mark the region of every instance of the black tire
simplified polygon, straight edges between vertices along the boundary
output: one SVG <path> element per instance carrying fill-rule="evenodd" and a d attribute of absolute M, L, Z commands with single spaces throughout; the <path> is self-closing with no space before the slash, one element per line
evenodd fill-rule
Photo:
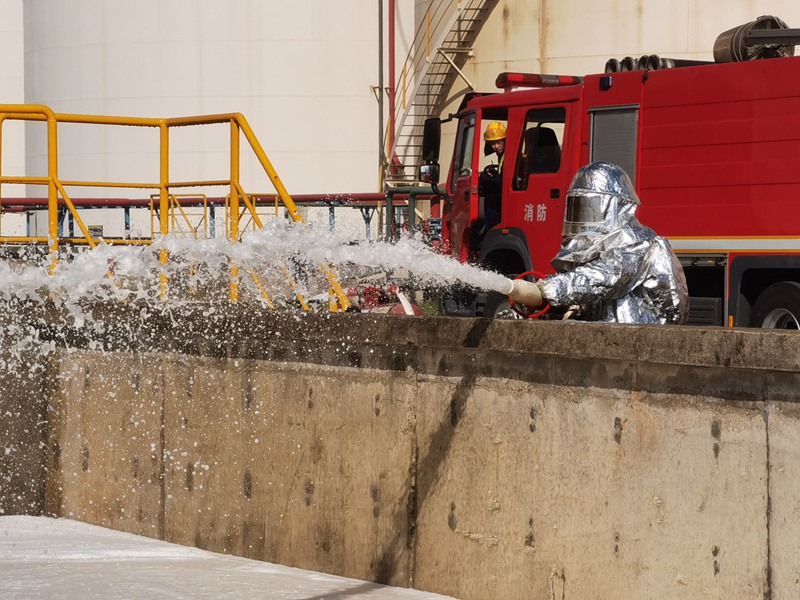
<path fill-rule="evenodd" d="M 793 282 L 781 282 L 772 285 L 762 292 L 753 306 L 750 322 L 751 327 L 779 329 L 800 329 L 800 284 Z"/>

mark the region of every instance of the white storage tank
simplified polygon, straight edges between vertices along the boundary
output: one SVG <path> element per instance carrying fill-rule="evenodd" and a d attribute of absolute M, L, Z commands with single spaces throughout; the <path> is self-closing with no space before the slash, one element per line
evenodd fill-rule
<path fill-rule="evenodd" d="M 312 0 L 297 2 L 270 0 L 1 0 L 13 58 L 20 5 L 24 6 L 25 102 L 46 104 L 58 112 L 163 117 L 239 112 L 246 116 L 290 194 L 379 191 L 378 113 L 379 53 L 379 2 Z M 648 54 L 710 61 L 715 38 L 721 32 L 765 14 L 777 15 L 791 27 L 800 27 L 800 5 L 794 0 L 758 0 L 736 3 L 720 0 L 697 3 L 686 0 L 671 3 L 565 0 L 558 2 L 500 0 L 486 21 L 463 72 L 479 91 L 492 91 L 497 73 L 507 70 L 580 75 L 600 71 L 608 58 Z M 67 125 L 60 128 L 60 176 L 64 179 L 151 181 L 158 177 L 158 137 L 156 131 L 126 128 L 79 127 Z M 198 130 L 175 131 L 171 140 L 171 180 L 228 178 L 228 127 L 221 125 Z M 457 5 L 451 0 L 396 0 L 396 65 L 402 65 L 413 34 L 424 25 L 424 12 L 431 3 Z M 27 125 L 25 163 L 28 175 L 45 174 L 46 142 L 43 124 Z M 274 191 L 253 158 L 243 161 L 242 181 L 248 193 Z M 358 210 L 351 210 L 349 227 L 342 227 L 342 210 L 337 211 L 337 231 L 349 230 L 353 237 L 363 237 L 364 223 Z M 0 77 L 10 77 L 12 91 L 20 79 L 11 59 Z M 329 226 L 326 208 L 308 214 L 320 227 Z M 101 195 L 141 196 L 145 191 L 104 189 Z M 388 45 L 384 46 L 383 85 L 389 88 Z M 452 134 L 446 125 L 442 161 L 445 168 Z M 384 25 L 388 29 L 389 0 L 382 0 Z M 461 98 L 454 95 L 443 115 L 455 110 Z M 44 188 L 28 189 L 28 195 L 44 195 Z M 219 188 L 208 193 L 224 196 L 228 190 Z M 3 151 L 4 170 L 10 153 Z M 82 189 L 76 195 L 93 195 Z"/>
<path fill-rule="evenodd" d="M 291 2 L 268 0 L 77 0 L 24 0 L 25 54 L 25 101 L 47 105 L 60 113 L 163 117 L 239 112 L 246 117 L 290 194 L 377 191 L 379 184 L 378 146 L 378 104 L 373 88 L 378 82 L 378 3 L 356 0 Z M 158 177 L 158 132 L 154 129 L 66 125 L 59 127 L 60 177 L 66 180 L 156 181 Z M 171 134 L 170 178 L 174 181 L 228 178 L 229 125 L 217 125 L 196 129 L 178 129 Z M 46 140 L 43 123 L 27 126 L 27 175 L 46 173 Z M 242 140 L 242 183 L 247 193 L 275 191 Z M 144 190 L 103 190 L 101 195 L 81 188 L 75 195 L 147 196 Z M 363 237 L 363 221 L 358 211 L 352 210 L 359 237 Z M 207 193 L 224 197 L 229 191 L 222 186 Z M 45 195 L 44 188 L 30 189 L 29 195 Z"/>

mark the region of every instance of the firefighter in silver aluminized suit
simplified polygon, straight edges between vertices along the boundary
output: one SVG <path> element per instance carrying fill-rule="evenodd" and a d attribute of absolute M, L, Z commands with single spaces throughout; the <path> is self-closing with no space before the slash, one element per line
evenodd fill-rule
<path fill-rule="evenodd" d="M 580 306 L 580 319 L 606 322 L 679 324 L 685 322 L 687 314 L 687 287 L 682 267 L 667 241 L 639 222 L 635 214 L 640 201 L 627 174 L 618 166 L 604 162 L 595 162 L 579 169 L 568 191 L 562 246 L 552 263 L 558 273 L 537 282 L 543 298 L 553 306 L 563 307 Z"/>

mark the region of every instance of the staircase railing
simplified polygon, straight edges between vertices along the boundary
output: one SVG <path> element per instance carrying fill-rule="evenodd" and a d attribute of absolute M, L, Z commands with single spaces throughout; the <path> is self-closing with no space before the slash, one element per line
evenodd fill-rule
<path fill-rule="evenodd" d="M 425 118 L 438 115 L 456 78 L 461 77 L 470 89 L 474 87 L 462 70 L 471 54 L 474 42 L 487 17 L 497 4 L 499 0 L 431 0 L 415 32 L 414 38 L 395 85 L 394 110 L 390 117 L 389 130 L 395 134 L 389 137 L 393 142 L 388 152 L 389 162 L 386 168 L 385 181 L 407 181 L 415 178 L 417 168 L 421 162 L 422 127 Z"/>

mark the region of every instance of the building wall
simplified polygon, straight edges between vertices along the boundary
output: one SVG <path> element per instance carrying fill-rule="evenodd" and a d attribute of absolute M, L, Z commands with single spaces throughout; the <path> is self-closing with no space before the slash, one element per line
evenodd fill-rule
<path fill-rule="evenodd" d="M 9 91 L 8 102 L 45 103 L 58 112 L 164 117 L 239 111 L 248 119 L 290 193 L 365 192 L 379 188 L 377 83 L 379 43 L 377 4 L 348 0 L 335 3 L 319 0 L 291 3 L 268 0 L 141 0 L 3 0 L 6 56 L 0 75 Z M 651 53 L 681 58 L 709 58 L 716 34 L 764 14 L 775 14 L 791 25 L 800 25 L 800 5 L 791 0 L 732 2 L 720 0 L 661 3 L 629 0 L 600 2 L 501 0 L 487 21 L 464 72 L 479 90 L 493 89 L 496 73 L 505 70 L 582 74 L 600 70 L 608 58 Z M 157 136 L 151 131 L 132 129 L 100 130 L 65 126 L 60 129 L 60 174 L 63 179 L 122 180 L 153 179 L 157 173 Z M 171 171 L 174 180 L 224 177 L 227 169 L 227 132 L 224 126 L 174 134 Z M 45 138 L 42 124 L 28 124 L 25 144 L 20 123 L 11 123 L 2 162 L 36 176 L 45 172 Z M 396 62 L 401 64 L 428 1 L 396 2 Z M 247 192 L 273 191 L 253 160 L 245 160 L 243 179 Z M 359 211 L 352 211 L 345 226 L 339 210 L 337 228 L 341 234 L 363 237 L 364 225 Z M 327 210 L 310 211 L 309 219 L 327 228 Z M 459 79 L 453 91 L 452 111 L 465 84 Z M 130 189 L 110 190 L 96 195 L 135 195 Z M 384 86 L 388 86 L 388 46 L 384 52 Z M 18 195 L 44 195 L 44 188 L 36 187 Z M 21 49 L 24 16 L 24 94 Z M 388 22 L 388 0 L 384 0 L 384 22 Z M 149 230 L 146 219 L 135 226 Z"/>
<path fill-rule="evenodd" d="M 609 58 L 638 57 L 644 54 L 655 54 L 665 57 L 713 61 L 713 46 L 718 34 L 764 15 L 780 17 L 789 27 L 800 27 L 800 4 L 791 0 L 756 0 L 731 2 L 726 0 L 660 2 L 635 0 L 608 0 L 589 2 L 578 0 L 540 1 L 518 0 L 500 0 L 481 32 L 464 72 L 479 91 L 495 91 L 495 78 L 500 72 L 507 71 L 576 75 L 601 72 Z M 442 164 L 449 164 L 449 151 L 452 147 L 455 123 L 443 126 Z M 451 95 L 453 100 L 442 113 L 455 112 L 466 87 L 463 80 L 457 80 Z"/>
<path fill-rule="evenodd" d="M 634 0 L 617 0 L 586 3 L 580 0 L 562 0 L 558 2 L 515 0 L 500 0 L 483 29 L 466 72 L 473 78 L 479 89 L 493 89 L 495 76 L 501 71 L 523 71 L 580 75 L 602 71 L 607 58 L 653 54 L 668 57 L 713 61 L 713 47 L 716 37 L 724 31 L 753 20 L 762 15 L 773 15 L 782 19 L 790 27 L 800 27 L 800 5 L 792 0 L 758 0 L 729 2 L 725 0 L 657 2 Z"/>
<path fill-rule="evenodd" d="M 57 112 L 154 117 L 167 117 L 236 112 L 244 113 L 290 194 L 377 191 L 379 184 L 377 95 L 379 36 L 377 4 L 350 0 L 335 2 L 316 0 L 292 3 L 257 0 L 173 0 L 144 0 L 133 3 L 123 0 L 25 0 L 25 101 L 46 104 Z M 87 128 L 67 125 L 59 129 L 61 179 L 153 181 L 158 177 L 158 131 L 132 128 Z M 228 129 L 223 125 L 198 130 L 176 131 L 171 140 L 171 179 L 178 181 L 225 178 L 228 167 Z M 45 171 L 45 128 L 36 124 L 28 126 L 27 168 L 30 174 Z M 272 186 L 254 159 L 243 157 L 242 178 L 246 192 L 273 192 Z M 359 211 L 352 211 L 360 238 L 365 228 Z M 132 190 L 104 190 L 102 195 L 132 196 Z M 399 7 L 400 23 L 412 11 Z M 327 227 L 327 210 L 319 214 L 320 223 Z M 217 188 L 207 193 L 224 196 L 228 190 Z M 43 187 L 29 193 L 43 196 Z"/>
<path fill-rule="evenodd" d="M 248 119 L 287 186 L 295 193 L 324 191 L 355 191 L 376 186 L 377 104 L 369 89 L 377 80 L 377 19 L 375 6 L 365 11 L 359 2 L 333 3 L 321 1 L 294 3 L 239 0 L 235 2 L 146 0 L 132 4 L 124 0 L 25 0 L 26 101 L 48 105 L 57 112 L 160 117 L 242 112 Z M 75 176 L 120 177 L 153 176 L 158 136 L 134 130 L 63 136 L 62 179 Z M 227 129 L 223 125 L 215 131 L 172 140 L 179 158 L 172 166 L 175 179 L 208 178 L 227 170 Z M 29 135 L 29 167 L 40 166 L 44 147 L 42 137 Z M 249 171 L 244 178 L 249 190 L 268 190 L 268 182 Z M 109 154 L 116 150 L 126 150 L 125 162 Z"/>
<path fill-rule="evenodd" d="M 4 59 L 0 61 L 0 87 L 3 91 L 0 103 L 15 104 L 24 103 L 23 22 L 23 0 L 0 0 L 0 55 Z M 2 176 L 25 175 L 25 146 L 24 125 L 19 122 L 6 121 L 2 125 Z M 25 233 L 25 215 L 4 213 L 0 219 L 3 234 L 20 235 Z M 3 197 L 24 196 L 25 192 L 24 186 L 4 183 L 1 190 Z"/>
<path fill-rule="evenodd" d="M 0 63 L 0 84 L 3 90 L 2 103 L 11 104 L 24 102 L 23 34 L 22 17 L 22 0 L 0 0 L 0 14 L 4 15 L 0 23 L 0 55 L 3 59 Z M 15 127 L 13 123 L 4 123 L 2 131 L 3 137 L 2 175 L 21 175 L 24 171 L 24 153 L 15 149 L 24 149 L 24 134 L 23 127 Z M 16 189 L 8 183 L 2 190 L 4 195 L 12 195 Z"/>

